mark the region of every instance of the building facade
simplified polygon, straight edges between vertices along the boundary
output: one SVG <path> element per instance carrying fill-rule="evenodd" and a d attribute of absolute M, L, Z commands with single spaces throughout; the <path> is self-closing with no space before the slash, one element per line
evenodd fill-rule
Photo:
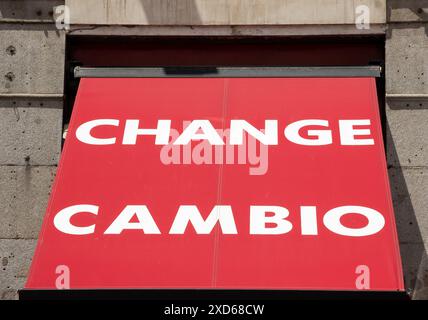
<path fill-rule="evenodd" d="M 260 0 L 93 0 L 89 1 L 69 0 L 1 0 L 0 5 L 0 197 L 0 299 L 16 299 L 18 290 L 24 286 L 61 152 L 64 131 L 69 121 L 78 82 L 73 76 L 75 66 L 266 66 L 342 66 L 376 64 L 383 66 L 383 75 L 378 81 L 378 91 L 387 157 L 388 170 L 395 211 L 406 288 L 413 299 L 428 299 L 428 263 L 426 249 L 428 242 L 428 111 L 428 3 L 423 0 L 344 0 L 338 1 Z"/>

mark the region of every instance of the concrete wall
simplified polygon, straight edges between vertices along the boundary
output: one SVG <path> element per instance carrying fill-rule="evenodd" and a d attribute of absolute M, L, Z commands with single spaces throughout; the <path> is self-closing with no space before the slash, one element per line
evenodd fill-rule
<path fill-rule="evenodd" d="M 416 0 L 389 0 L 387 14 L 388 25 L 386 47 L 387 140 L 388 164 L 399 236 L 406 284 L 415 299 L 428 299 L 428 262 L 427 258 L 428 240 L 428 1 Z"/>
<path fill-rule="evenodd" d="M 320 1 L 306 0 L 201 0 L 91 0 L 87 1 L 75 0 L 66 0 L 66 4 L 70 9 L 72 24 L 115 25 L 258 25 L 350 24 L 354 24 L 356 15 L 355 8 L 362 3 L 370 8 L 370 19 L 373 24 L 385 23 L 385 0 L 324 0 Z"/>
<path fill-rule="evenodd" d="M 57 30 L 53 21 L 53 7 L 64 1 L 46 0 L 42 1 L 26 0 L 1 0 L 0 5 L 0 299 L 17 299 L 16 290 L 23 287 L 31 260 L 54 177 L 61 147 L 64 65 L 65 33 Z"/>

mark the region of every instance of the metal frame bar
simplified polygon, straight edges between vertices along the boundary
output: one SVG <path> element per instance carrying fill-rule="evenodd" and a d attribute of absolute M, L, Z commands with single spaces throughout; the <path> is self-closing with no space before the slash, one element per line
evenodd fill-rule
<path fill-rule="evenodd" d="M 372 66 L 338 66 L 316 67 L 163 67 L 165 68 L 157 67 L 75 67 L 74 72 L 75 78 L 163 78 L 167 77 L 172 78 L 181 78 L 185 77 L 190 78 L 194 77 L 199 78 L 237 78 L 241 77 L 262 78 L 289 77 L 293 78 L 324 77 L 328 78 L 371 77 L 380 77 L 382 70 L 381 66 L 374 65 Z"/>
<path fill-rule="evenodd" d="M 23 289 L 19 291 L 19 300 L 71 300 L 75 299 L 96 300 L 143 300 L 147 302 L 161 301 L 163 305 L 167 305 L 165 301 L 190 300 L 194 302 L 210 300 L 223 300 L 227 301 L 240 300 L 266 300 L 270 301 L 291 300 L 326 300 L 330 299 L 343 300 L 410 300 L 408 293 L 401 291 L 372 291 L 366 290 L 344 291 L 296 290 L 258 290 L 250 289 L 246 290 L 234 289 L 125 289 L 87 289 L 81 290 L 77 289 L 65 290 Z"/>

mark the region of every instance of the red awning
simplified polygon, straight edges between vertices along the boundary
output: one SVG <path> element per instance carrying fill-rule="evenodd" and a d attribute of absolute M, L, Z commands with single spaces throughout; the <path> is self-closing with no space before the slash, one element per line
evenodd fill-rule
<path fill-rule="evenodd" d="M 25 289 L 149 289 L 153 288 L 190 289 L 370 290 L 381 291 L 404 291 L 396 229 L 387 173 L 374 78 L 86 78 L 81 81 L 62 156 L 27 283 Z"/>

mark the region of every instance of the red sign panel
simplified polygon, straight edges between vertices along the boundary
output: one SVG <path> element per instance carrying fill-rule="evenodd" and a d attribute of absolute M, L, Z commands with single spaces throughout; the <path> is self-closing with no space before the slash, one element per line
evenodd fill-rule
<path fill-rule="evenodd" d="M 142 79 L 82 79 L 54 186 L 26 287 L 30 289 L 132 289 L 167 288 L 325 290 L 403 290 L 401 267 L 395 223 L 388 182 L 374 78 L 148 78 Z"/>

